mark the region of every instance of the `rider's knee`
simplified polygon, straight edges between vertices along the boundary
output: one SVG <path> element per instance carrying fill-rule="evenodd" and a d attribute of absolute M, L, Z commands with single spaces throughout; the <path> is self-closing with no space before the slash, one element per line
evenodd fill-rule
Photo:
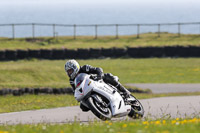
<path fill-rule="evenodd" d="M 110 73 L 105 73 L 104 76 L 103 81 L 104 79 L 104 82 L 108 83 L 114 86 L 118 85 L 118 77 L 116 76 L 114 76 Z"/>

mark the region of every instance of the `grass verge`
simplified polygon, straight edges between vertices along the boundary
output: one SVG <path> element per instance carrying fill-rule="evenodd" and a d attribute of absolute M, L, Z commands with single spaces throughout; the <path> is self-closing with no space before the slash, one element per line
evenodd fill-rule
<path fill-rule="evenodd" d="M 19 38 L 14 40 L 12 39 L 4 38 L 0 38 L 0 50 L 7 49 L 46 49 L 59 48 L 57 49 L 64 48 L 72 49 L 83 48 L 99 48 L 104 47 L 102 48 L 121 47 L 123 48 L 128 47 L 135 47 L 156 46 L 172 46 L 176 45 L 185 46 L 191 45 L 196 46 L 200 46 L 200 40 L 199 35 L 183 34 L 182 34 L 179 38 L 177 34 L 165 33 L 161 33 L 161 37 L 160 37 L 155 33 L 147 33 L 145 34 L 141 34 L 139 39 L 138 37 L 137 39 L 137 35 L 125 36 L 120 36 L 119 39 L 115 39 L 115 36 L 107 36 L 99 37 L 98 39 L 94 39 L 94 37 L 90 36 L 83 36 L 79 37 L 75 40 L 71 37 L 65 37 L 53 38 L 43 37 L 37 38 L 33 40 L 32 38 Z"/>
<path fill-rule="evenodd" d="M 151 58 L 149 59 L 104 59 L 82 60 L 77 61 L 82 65 L 89 64 L 96 67 L 102 67 L 105 73 L 111 73 L 118 76 L 121 83 L 125 84 L 126 83 L 200 83 L 200 62 L 199 58 Z M 60 88 L 69 86 L 68 78 L 64 70 L 64 65 L 67 60 L 52 60 L 54 61 L 46 60 L 22 60 L 18 61 L 12 61 L 0 62 L 0 88 L 12 88 L 35 87 L 51 87 Z"/>
<path fill-rule="evenodd" d="M 26 125 L 18 125 L 12 126 L 6 125 L 0 126 L 0 133 L 22 133 L 20 132 L 27 133 L 32 133 L 36 132 L 45 133 L 93 133 L 107 133 L 111 132 L 116 133 L 134 133 L 132 132 L 139 133 L 172 133 L 170 132 L 179 133 L 191 133 L 189 132 L 195 133 L 199 133 L 200 119 L 198 118 L 182 119 L 176 118 L 178 119 L 168 120 L 163 120 L 143 121 L 139 120 L 135 121 L 127 121 L 115 122 L 109 121 L 101 122 L 97 122 L 85 124 L 79 123 L 78 122 L 71 124 L 46 124 Z"/>
<path fill-rule="evenodd" d="M 0 113 L 11 112 L 23 111 L 27 110 L 31 110 L 42 109 L 59 107 L 70 106 L 74 106 L 79 104 L 72 95 L 27 95 L 16 97 L 17 96 L 7 95 L 9 96 L 4 96 L 0 97 Z"/>
<path fill-rule="evenodd" d="M 79 105 L 79 104 L 72 95 L 32 95 L 16 96 L 9 95 L 5 96 L 1 96 L 0 99 L 0 113 L 13 112 L 28 110 L 44 109 L 51 108 L 61 107 L 70 106 L 74 106 Z M 178 93 L 160 94 L 149 94 L 133 93 L 134 96 L 139 99 L 144 99 L 158 97 L 177 96 L 183 96 L 200 95 L 200 92 L 196 92 L 194 93 Z"/>

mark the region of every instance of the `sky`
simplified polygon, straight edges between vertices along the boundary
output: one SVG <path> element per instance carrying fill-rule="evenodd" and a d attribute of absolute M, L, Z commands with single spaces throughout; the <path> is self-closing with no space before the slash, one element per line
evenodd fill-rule
<path fill-rule="evenodd" d="M 60 20 L 66 17 L 69 18 L 73 16 L 72 20 L 76 20 L 76 17 L 81 16 L 85 16 L 88 20 L 87 16 L 94 19 L 100 19 L 111 18 L 117 22 L 117 20 L 122 20 L 125 18 L 131 18 L 126 22 L 128 23 L 147 22 L 143 20 L 145 17 L 148 23 L 151 20 L 156 20 L 156 22 L 169 22 L 200 21 L 199 13 L 200 9 L 200 0 L 0 0 L 0 21 L 5 20 L 4 23 L 16 22 L 16 18 L 20 18 L 18 22 L 34 21 L 33 18 L 39 16 L 43 18 L 52 18 L 52 21 L 56 19 L 51 15 L 56 13 Z M 102 17 L 97 16 L 103 13 L 104 12 Z M 91 23 L 95 23 L 99 21 L 91 21 Z M 37 14 L 38 11 L 41 14 Z M 111 17 L 116 17 L 114 19 Z M 106 23 L 111 23 L 110 21 Z"/>
<path fill-rule="evenodd" d="M 168 10 L 171 10 L 171 8 L 188 8 L 186 9 L 195 8 L 199 8 L 200 6 L 200 0 L 0 0 L 0 8 L 8 9 L 9 8 L 30 8 L 28 7 L 35 8 L 35 9 L 48 7 L 56 8 L 65 6 L 66 7 L 73 7 L 90 8 L 97 8 L 101 9 L 106 8 L 112 8 L 110 7 L 117 9 L 129 7 L 134 8 L 139 8 L 143 10 L 148 7 L 149 8 L 153 8 L 152 10 L 155 8 L 164 8 Z"/>
<path fill-rule="evenodd" d="M 139 23 L 165 23 L 188 22 L 200 22 L 199 11 L 200 13 L 200 0 L 0 0 L 0 19 L 2 24 L 11 23 L 48 23 L 71 24 L 111 24 L 116 23 L 120 24 Z"/>
<path fill-rule="evenodd" d="M 199 0 L 0 0 L 0 3 L 3 4 L 48 4 L 59 4 L 63 3 L 72 4 L 77 4 L 94 5 L 103 4 L 107 5 L 107 4 L 111 5 L 120 4 L 144 4 L 148 5 L 163 4 L 177 4 L 177 5 L 200 4 Z"/>

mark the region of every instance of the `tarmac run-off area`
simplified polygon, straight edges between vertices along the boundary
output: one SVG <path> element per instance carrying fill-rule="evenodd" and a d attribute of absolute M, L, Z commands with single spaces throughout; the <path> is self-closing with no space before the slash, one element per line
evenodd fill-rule
<path fill-rule="evenodd" d="M 95 120 L 98 120 L 96 116 L 93 115 L 91 111 L 87 112 L 82 112 L 80 108 L 78 106 L 74 106 L 72 107 L 64 107 L 51 109 L 47 109 L 35 110 L 18 112 L 8 113 L 4 113 L 0 114 L 0 124 L 24 124 L 45 123 L 67 123 L 77 121 L 83 122 L 87 122 Z M 172 118 L 183 117 L 181 118 L 200 116 L 200 96 L 181 96 L 179 97 L 168 97 L 156 98 L 140 100 L 142 104 L 144 107 L 145 112 L 145 116 L 143 117 L 153 118 L 151 119 L 162 118 Z M 127 119 L 127 117 L 123 117 L 121 118 L 115 118 L 111 120 L 120 120 Z"/>

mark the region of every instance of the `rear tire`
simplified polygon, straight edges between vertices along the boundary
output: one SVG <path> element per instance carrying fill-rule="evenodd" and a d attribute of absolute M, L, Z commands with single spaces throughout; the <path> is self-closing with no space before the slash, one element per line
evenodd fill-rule
<path fill-rule="evenodd" d="M 138 100 L 133 96 L 131 94 L 131 97 L 133 97 L 137 100 L 135 100 L 133 105 L 131 105 L 131 110 L 129 114 L 127 115 L 130 117 L 134 119 L 138 119 L 143 117 L 144 115 L 144 109 L 142 105 L 139 101 L 140 100 Z"/>
<path fill-rule="evenodd" d="M 98 103 L 95 99 L 96 98 L 90 97 L 89 97 L 87 101 L 88 105 L 90 109 L 93 113 L 93 114 L 99 118 L 99 119 L 104 120 L 110 120 L 112 116 L 112 115 L 111 111 L 109 107 L 105 107 L 99 104 Z M 98 93 L 97 95 L 99 96 Z M 104 100 L 103 102 L 105 102 Z"/>

